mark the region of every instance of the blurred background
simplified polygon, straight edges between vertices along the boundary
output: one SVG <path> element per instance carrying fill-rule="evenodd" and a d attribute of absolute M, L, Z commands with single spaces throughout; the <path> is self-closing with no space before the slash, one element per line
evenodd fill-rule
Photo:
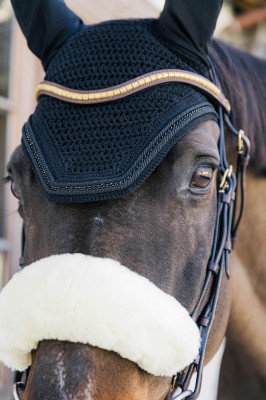
<path fill-rule="evenodd" d="M 34 91 L 36 86 L 43 78 L 44 74 L 40 62 L 27 48 L 26 43 L 14 18 L 11 6 L 10 0 L 0 0 L 0 179 L 5 176 L 5 166 L 12 152 L 20 142 L 21 136 L 21 127 L 35 107 Z M 229 0 L 224 2 L 224 6 L 217 25 L 216 36 L 241 49 L 249 52 L 259 57 L 266 58 L 266 0 Z M 162 9 L 165 0 L 96 0 L 66 0 L 67 4 L 87 23 L 94 23 L 108 19 L 157 17 Z M 8 185 L 3 185 L 0 181 L 0 289 L 4 286 L 13 273 L 18 270 L 18 261 L 20 254 L 21 221 L 16 211 L 17 206 L 16 201 L 11 195 Z M 0 364 L 0 400 L 12 400 L 11 389 L 12 376 L 9 370 Z"/>

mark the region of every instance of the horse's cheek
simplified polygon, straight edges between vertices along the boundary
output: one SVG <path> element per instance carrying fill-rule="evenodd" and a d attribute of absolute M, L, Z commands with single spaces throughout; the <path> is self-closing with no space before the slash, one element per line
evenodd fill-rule
<path fill-rule="evenodd" d="M 222 295 L 220 295 L 218 300 L 216 312 L 212 328 L 209 336 L 208 343 L 206 351 L 205 362 L 207 364 L 217 352 L 225 336 L 231 309 L 232 293 L 232 288 L 231 281 L 224 275 L 223 275 L 221 287 L 220 291 Z"/>

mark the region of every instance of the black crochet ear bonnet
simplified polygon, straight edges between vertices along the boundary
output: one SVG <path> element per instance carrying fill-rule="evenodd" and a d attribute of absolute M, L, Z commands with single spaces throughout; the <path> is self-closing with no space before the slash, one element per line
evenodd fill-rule
<path fill-rule="evenodd" d="M 205 120 L 217 120 L 215 108 L 205 94 L 189 85 L 180 83 L 169 83 L 155 86 L 115 101 L 98 104 L 73 104 L 45 95 L 39 96 L 37 108 L 23 128 L 22 143 L 45 192 L 51 201 L 64 202 L 84 202 L 116 198 L 126 195 L 140 185 L 151 173 L 175 143 L 183 136 Z M 45 56 L 43 60 L 46 70 L 45 80 L 76 90 L 96 90 L 108 88 L 157 70 L 178 69 L 194 72 L 210 79 L 208 64 L 205 59 L 167 39 L 160 20 L 126 20 L 114 21 L 89 26 L 77 22 L 77 28 L 52 56 Z"/>

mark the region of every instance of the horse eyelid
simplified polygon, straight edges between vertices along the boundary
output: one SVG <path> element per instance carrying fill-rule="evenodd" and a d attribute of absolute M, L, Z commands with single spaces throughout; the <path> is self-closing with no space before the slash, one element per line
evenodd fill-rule
<path fill-rule="evenodd" d="M 12 193 L 15 198 L 19 200 L 20 198 L 21 193 L 20 189 L 17 193 L 16 191 L 12 185 L 13 181 L 12 177 L 9 175 L 5 177 L 2 180 L 2 181 L 4 184 L 9 183 L 11 184 L 11 188 L 10 188 Z"/>
<path fill-rule="evenodd" d="M 219 169 L 219 162 L 217 161 L 212 160 L 207 158 L 208 157 L 202 157 L 198 159 L 197 159 L 195 163 L 194 164 L 194 169 L 196 170 L 197 168 L 204 167 L 209 167 L 213 169 L 213 171 Z"/>

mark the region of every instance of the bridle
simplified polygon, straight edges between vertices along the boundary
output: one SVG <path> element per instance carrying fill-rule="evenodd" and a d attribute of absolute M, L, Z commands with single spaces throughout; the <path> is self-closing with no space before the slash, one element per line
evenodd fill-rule
<path fill-rule="evenodd" d="M 168 394 L 165 400 L 183 400 L 181 399 L 193 400 L 197 399 L 200 393 L 202 378 L 204 358 L 208 339 L 214 318 L 220 290 L 222 277 L 224 271 L 228 279 L 230 278 L 229 262 L 228 258 L 236 239 L 239 226 L 242 217 L 245 204 L 245 182 L 246 168 L 248 164 L 250 156 L 250 143 L 243 130 L 237 131 L 233 126 L 228 116 L 224 111 L 221 105 L 219 105 L 219 125 L 220 131 L 219 146 L 221 180 L 218 188 L 217 209 L 213 244 L 210 258 L 207 267 L 206 275 L 203 287 L 197 304 L 191 316 L 196 321 L 200 331 L 201 337 L 201 347 L 198 357 L 185 370 L 174 375 L 172 379 L 172 389 Z M 233 171 L 233 167 L 228 165 L 225 148 L 224 124 L 237 139 L 237 160 L 236 175 Z M 191 377 L 196 372 L 196 381 L 193 389 L 189 388 Z M 213 65 L 210 60 L 212 77 L 214 82 L 218 84 L 217 79 Z M 206 302 L 206 293 L 210 293 Z M 179 389 L 179 393 L 175 395 L 176 390 Z M 237 205 L 239 210 L 237 215 Z"/>
<path fill-rule="evenodd" d="M 185 370 L 174 375 L 172 379 L 172 387 L 165 400 L 195 400 L 199 395 L 201 386 L 204 358 L 209 334 L 213 321 L 217 304 L 223 273 L 229 278 L 230 276 L 228 258 L 237 236 L 238 227 L 243 214 L 245 199 L 245 175 L 250 155 L 250 143 L 242 130 L 238 131 L 231 124 L 228 114 L 230 110 L 229 102 L 225 98 L 220 90 L 214 68 L 210 60 L 211 69 L 210 73 L 214 84 L 206 79 L 190 72 L 174 70 L 176 75 L 169 76 L 171 70 L 159 71 L 135 79 L 123 85 L 98 92 L 92 91 L 88 92 L 72 91 L 49 82 L 40 84 L 37 90 L 37 95 L 46 94 L 67 101 L 78 103 L 86 101 L 86 104 L 94 104 L 99 102 L 116 100 L 151 86 L 167 82 L 178 82 L 190 84 L 199 88 L 218 103 L 220 135 L 218 147 L 220 158 L 220 169 L 221 179 L 218 187 L 217 202 L 217 210 L 212 250 L 206 273 L 204 284 L 196 306 L 191 315 L 198 325 L 201 336 L 201 348 L 198 356 Z M 228 165 L 225 148 L 224 124 L 237 139 L 237 165 L 235 174 L 232 167 Z M 29 370 L 23 373 L 17 372 L 14 375 L 13 395 L 15 400 L 20 400 L 21 392 L 25 391 Z M 22 254 L 19 265 L 24 266 L 25 234 L 23 228 L 22 239 Z M 196 372 L 196 381 L 193 389 L 189 388 L 191 377 Z M 129 93 L 121 92 L 121 86 L 128 89 Z M 98 94 L 98 99 L 94 96 Z M 104 98 L 104 94 L 109 99 Z M 179 390 L 179 394 L 174 394 Z"/>
<path fill-rule="evenodd" d="M 213 245 L 210 259 L 207 267 L 207 271 L 202 291 L 196 306 L 191 316 L 196 321 L 201 333 L 201 346 L 199 355 L 190 366 L 183 371 L 173 376 L 172 383 L 172 390 L 168 395 L 166 400 L 179 400 L 183 399 L 192 400 L 197 399 L 200 393 L 204 359 L 208 337 L 213 322 L 221 284 L 222 276 L 225 270 L 227 278 L 230 278 L 229 264 L 228 260 L 229 254 L 237 237 L 237 232 L 243 212 L 245 201 L 245 171 L 249 160 L 250 144 L 248 139 L 243 133 L 243 131 L 237 132 L 226 115 L 224 121 L 233 134 L 237 136 L 239 145 L 238 146 L 237 171 L 236 176 L 233 172 L 232 166 L 228 166 L 225 158 L 223 132 L 223 124 L 220 119 L 220 127 L 222 135 L 220 139 L 220 150 L 222 179 L 218 189 L 217 212 Z M 188 389 L 194 371 L 196 374 L 196 382 L 193 390 Z M 235 204 L 237 200 L 238 194 L 240 194 L 239 211 L 237 216 Z M 181 392 L 173 397 L 173 393 L 180 387 Z M 207 301 L 205 300 L 207 292 L 211 292 Z M 238 190 L 239 177 L 241 186 Z"/>

